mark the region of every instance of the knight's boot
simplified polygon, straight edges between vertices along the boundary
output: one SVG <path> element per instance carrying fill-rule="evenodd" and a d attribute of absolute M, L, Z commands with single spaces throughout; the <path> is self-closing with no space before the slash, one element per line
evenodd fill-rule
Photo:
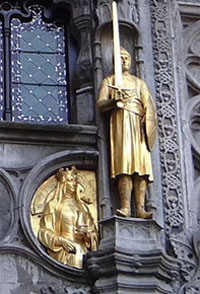
<path fill-rule="evenodd" d="M 118 182 L 118 187 L 120 196 L 121 204 L 121 208 L 116 210 L 116 214 L 123 217 L 130 217 L 131 215 L 131 209 L 130 207 L 132 187 L 133 188 L 132 180 L 131 176 L 121 176 Z"/>
<path fill-rule="evenodd" d="M 153 214 L 152 212 L 147 212 L 145 209 L 145 201 L 146 185 L 146 180 L 141 177 L 138 176 L 136 180 L 135 178 L 135 185 L 134 183 L 135 192 L 136 210 L 136 216 L 139 218 L 148 219 L 152 218 Z"/>

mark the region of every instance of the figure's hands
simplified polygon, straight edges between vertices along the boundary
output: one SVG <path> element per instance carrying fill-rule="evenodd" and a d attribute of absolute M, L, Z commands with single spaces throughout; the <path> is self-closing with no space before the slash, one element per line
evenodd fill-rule
<path fill-rule="evenodd" d="M 90 240 L 88 234 L 88 226 L 86 225 L 80 225 L 76 230 L 75 236 L 78 241 L 87 242 L 91 241 Z"/>
<path fill-rule="evenodd" d="M 59 244 L 63 246 L 64 250 L 65 248 L 67 252 L 70 253 L 74 254 L 76 253 L 76 249 L 72 242 L 61 237 L 59 237 Z"/>

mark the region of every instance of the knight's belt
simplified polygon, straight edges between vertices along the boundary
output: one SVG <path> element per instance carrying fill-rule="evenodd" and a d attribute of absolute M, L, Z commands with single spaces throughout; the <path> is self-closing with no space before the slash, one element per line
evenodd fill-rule
<path fill-rule="evenodd" d="M 120 108 L 128 111 L 138 115 L 142 117 L 144 116 L 144 111 L 141 101 L 137 98 L 133 97 L 135 98 L 122 99 L 124 100 L 120 101 L 121 102 L 121 106 Z"/>

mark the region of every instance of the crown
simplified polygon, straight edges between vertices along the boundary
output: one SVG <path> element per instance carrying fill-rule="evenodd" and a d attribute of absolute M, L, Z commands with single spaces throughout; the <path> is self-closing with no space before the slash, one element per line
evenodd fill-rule
<path fill-rule="evenodd" d="M 66 179 L 68 174 L 72 174 L 70 175 L 74 176 L 72 177 L 76 179 L 77 175 L 77 170 L 75 166 L 72 166 L 71 169 L 67 168 L 64 169 L 64 168 L 59 169 L 57 173 L 56 172 L 55 176 L 57 180 L 58 181 L 62 181 L 63 183 Z"/>

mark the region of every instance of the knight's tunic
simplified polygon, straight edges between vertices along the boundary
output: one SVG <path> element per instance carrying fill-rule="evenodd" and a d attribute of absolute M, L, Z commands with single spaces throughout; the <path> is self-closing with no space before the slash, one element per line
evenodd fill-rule
<path fill-rule="evenodd" d="M 111 166 L 111 178 L 121 174 L 126 174 L 130 175 L 137 173 L 141 176 L 147 176 L 149 182 L 153 181 L 151 158 L 150 151 L 152 145 L 155 137 L 156 123 L 156 114 L 154 104 L 150 94 L 144 81 L 128 73 L 123 74 L 123 88 L 126 89 L 124 94 L 123 101 L 121 108 L 116 107 L 111 110 L 110 119 L 110 132 Z M 115 91 L 108 86 L 114 84 L 114 75 L 111 75 L 103 80 L 100 90 L 98 103 L 101 108 L 108 99 L 114 99 Z"/>

